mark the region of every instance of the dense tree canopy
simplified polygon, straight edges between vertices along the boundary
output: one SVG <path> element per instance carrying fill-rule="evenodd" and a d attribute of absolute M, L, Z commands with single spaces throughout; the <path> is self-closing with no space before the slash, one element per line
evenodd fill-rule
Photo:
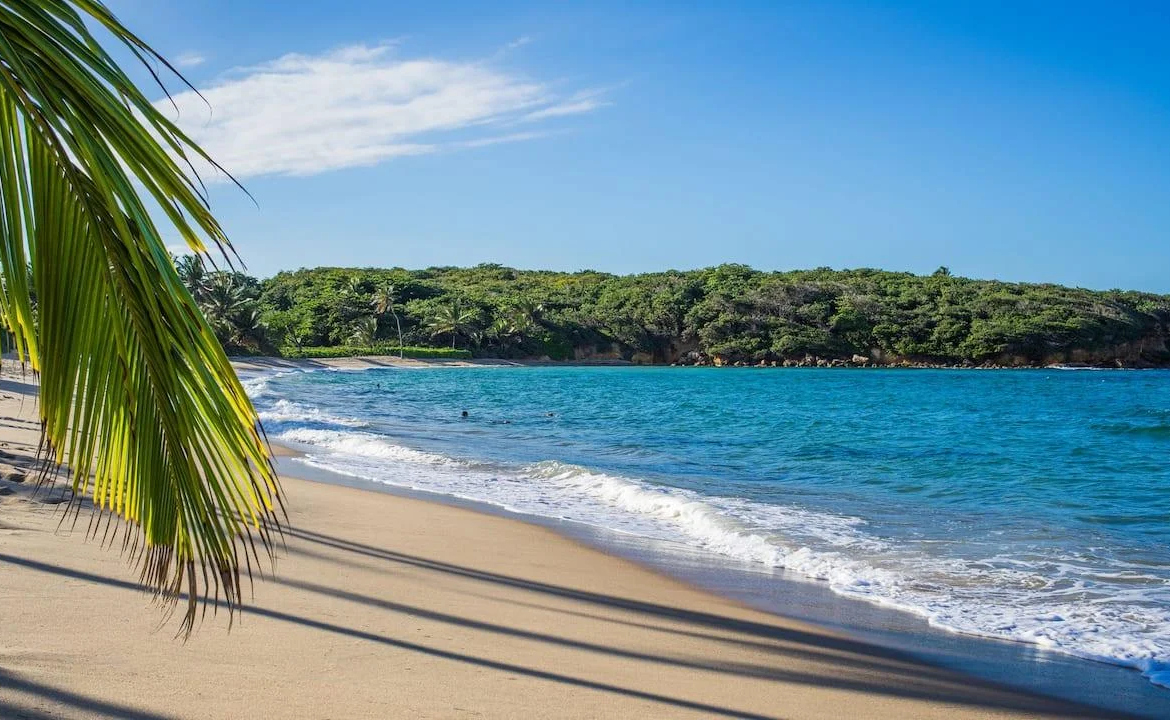
<path fill-rule="evenodd" d="M 953 277 L 945 267 L 928 276 L 874 270 L 763 272 L 739 265 L 623 276 L 594 272 L 519 271 L 493 264 L 468 268 L 441 267 L 422 270 L 321 268 L 284 272 L 258 283 L 236 278 L 231 285 L 246 289 L 252 305 L 241 308 L 224 302 L 228 314 L 248 320 L 253 309 L 266 330 L 263 338 L 249 340 L 249 332 L 212 323 L 231 350 L 355 344 L 399 344 L 399 326 L 405 345 L 452 345 L 489 357 L 572 359 L 607 357 L 650 362 L 703 361 L 748 362 L 865 357 L 884 362 L 908 359 L 947 363 L 1123 362 L 1127 364 L 1165 364 L 1170 360 L 1164 344 L 1170 324 L 1170 297 L 1148 293 L 1086 290 L 1045 284 L 1018 284 Z M 386 288 L 392 288 L 393 303 L 387 302 Z"/>

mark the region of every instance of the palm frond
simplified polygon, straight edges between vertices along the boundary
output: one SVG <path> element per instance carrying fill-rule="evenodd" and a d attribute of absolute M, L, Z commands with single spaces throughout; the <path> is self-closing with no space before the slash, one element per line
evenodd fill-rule
<path fill-rule="evenodd" d="M 349 340 L 353 345 L 368 347 L 377 344 L 377 335 L 378 325 L 377 318 L 371 316 L 357 320 L 353 326 Z"/>
<path fill-rule="evenodd" d="M 222 597 L 231 611 L 242 601 L 241 569 L 260 561 L 260 549 L 271 551 L 280 505 L 279 486 L 255 412 L 212 331 L 182 283 L 145 198 L 153 198 L 168 223 L 195 252 L 206 252 L 206 240 L 226 253 L 231 247 L 208 207 L 189 159 L 212 160 L 159 112 L 99 44 L 85 23 L 98 23 L 144 62 L 166 62 L 95 0 L 0 0 L 0 317 L 13 334 L 17 356 L 40 374 L 40 411 L 47 457 L 72 468 L 74 492 L 131 523 L 131 555 L 140 562 L 142 581 L 162 598 L 188 597 L 182 631 L 190 632 L 200 596 Z"/>

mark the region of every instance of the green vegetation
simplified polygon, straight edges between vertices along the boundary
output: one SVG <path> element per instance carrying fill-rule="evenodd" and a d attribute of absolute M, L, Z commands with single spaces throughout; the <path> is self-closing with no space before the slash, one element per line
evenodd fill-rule
<path fill-rule="evenodd" d="M 928 277 L 875 270 L 762 272 L 740 265 L 624 276 L 588 271 L 573 273 L 513 270 L 495 264 L 468 268 L 430 268 L 425 270 L 316 268 L 281 273 L 270 279 L 235 278 L 225 284 L 238 288 L 247 301 L 202 303 L 216 313 L 211 320 L 225 346 L 259 351 L 280 349 L 290 356 L 307 345 L 349 355 L 345 345 L 438 345 L 467 350 L 480 357 L 575 359 L 602 358 L 654 362 L 804 362 L 811 358 L 852 360 L 856 355 L 885 363 L 908 361 L 953 364 L 1036 364 L 1052 362 L 1141 365 L 1170 363 L 1166 345 L 1170 323 L 1170 297 L 1146 293 L 1084 290 L 1044 284 L 1019 284 L 956 278 L 944 267 Z M 253 328 L 255 312 L 264 331 L 258 338 Z M 219 317 L 237 318 L 224 326 Z"/>
<path fill-rule="evenodd" d="M 216 336 L 238 343 L 255 343 L 262 330 L 232 278 L 211 277 L 197 306 L 169 259 L 164 238 L 181 238 L 196 253 L 210 245 L 231 252 L 191 166 L 213 161 L 184 135 L 127 76 L 97 39 L 99 35 L 142 62 L 151 75 L 172 67 L 149 46 L 123 26 L 99 0 L 0 0 L 0 320 L 19 360 L 38 372 L 44 475 L 54 475 L 67 462 L 74 492 L 128 522 L 122 546 L 140 563 L 141 581 L 157 595 L 174 600 L 187 594 L 184 629 L 191 629 L 200 597 L 212 593 L 232 611 L 242 599 L 241 575 L 258 564 L 278 519 L 277 479 L 254 412 Z M 199 311 L 202 307 L 215 324 L 215 332 Z"/>

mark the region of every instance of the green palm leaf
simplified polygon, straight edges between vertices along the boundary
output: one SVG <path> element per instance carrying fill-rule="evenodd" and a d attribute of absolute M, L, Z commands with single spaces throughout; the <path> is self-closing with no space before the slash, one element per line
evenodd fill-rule
<path fill-rule="evenodd" d="M 473 309 L 462 307 L 457 299 L 437 307 L 432 315 L 427 318 L 424 323 L 424 328 L 429 331 L 432 337 L 449 334 L 451 335 L 451 347 L 454 348 L 459 335 L 469 335 L 474 329 L 478 313 Z"/>
<path fill-rule="evenodd" d="M 241 568 L 260 560 L 258 546 L 269 551 L 278 522 L 279 486 L 256 415 L 213 332 L 183 285 L 144 198 L 150 197 L 193 251 L 205 252 L 205 239 L 226 253 L 231 247 L 208 207 L 188 158 L 212 161 L 151 104 L 93 37 L 85 22 L 99 23 L 142 61 L 166 61 L 119 23 L 102 3 L 90 0 L 0 0 L 0 319 L 12 331 L 18 356 L 39 372 L 43 443 L 51 459 L 73 469 L 73 491 L 129 522 L 130 553 L 140 562 L 143 582 L 163 598 L 189 597 L 182 631 L 191 631 L 200 595 L 224 599 L 230 611 L 241 601 Z"/>

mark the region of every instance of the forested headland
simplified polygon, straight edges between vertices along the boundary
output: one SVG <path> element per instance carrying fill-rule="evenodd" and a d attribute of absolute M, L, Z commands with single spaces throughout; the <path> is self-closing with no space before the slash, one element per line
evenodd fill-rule
<path fill-rule="evenodd" d="M 176 260 L 180 273 L 229 352 L 310 357 L 337 355 L 408 353 L 415 356 L 456 356 L 654 364 L 777 365 L 946 365 L 1031 366 L 1061 363 L 1116 367 L 1170 366 L 1170 296 L 1132 291 L 1093 291 L 1048 284 L 1022 284 L 954 277 L 944 267 L 928 276 L 868 269 L 765 272 L 741 265 L 620 276 L 587 270 L 579 272 L 526 271 L 495 265 L 422 269 L 320 268 L 283 272 L 264 280 L 233 272 L 213 271 L 189 256 Z"/>

